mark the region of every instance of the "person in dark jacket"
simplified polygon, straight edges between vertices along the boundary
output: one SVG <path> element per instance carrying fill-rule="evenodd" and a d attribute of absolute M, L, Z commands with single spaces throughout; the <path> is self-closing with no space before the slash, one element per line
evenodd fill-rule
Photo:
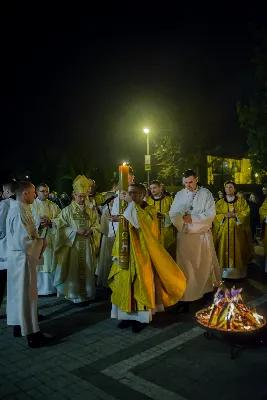
<path fill-rule="evenodd" d="M 259 214 L 260 202 L 258 197 L 253 193 L 251 193 L 247 201 L 249 205 L 250 209 L 250 222 L 253 241 L 255 241 L 256 231 L 257 226 L 260 226 L 260 218 Z"/>
<path fill-rule="evenodd" d="M 62 209 L 70 205 L 70 199 L 68 195 L 66 194 L 68 193 L 63 192 L 60 197 L 60 201 L 59 199 L 61 205 L 61 209 Z"/>
<path fill-rule="evenodd" d="M 59 208 L 62 208 L 61 205 L 59 198 L 57 197 L 57 193 L 53 191 L 49 193 L 49 200 L 53 202 L 59 206 Z"/>

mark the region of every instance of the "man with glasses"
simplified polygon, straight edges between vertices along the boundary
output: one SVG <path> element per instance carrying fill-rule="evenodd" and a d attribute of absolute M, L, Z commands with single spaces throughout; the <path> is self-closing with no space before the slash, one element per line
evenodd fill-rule
<path fill-rule="evenodd" d="M 127 328 L 131 326 L 133 333 L 139 333 L 152 319 L 153 314 L 159 311 L 164 311 L 164 308 L 172 305 L 178 302 L 181 298 L 185 290 L 186 283 L 184 275 L 176 263 L 160 243 L 160 236 L 158 220 L 158 213 L 155 207 L 148 205 L 144 200 L 146 193 L 146 189 L 144 185 L 140 184 L 131 184 L 127 193 L 122 190 L 120 196 L 121 200 L 125 200 L 128 204 L 123 216 L 128 221 L 129 241 L 129 262 L 125 264 L 120 262 L 120 237 L 117 233 L 113 250 L 113 256 L 114 262 L 110 273 L 108 282 L 112 292 L 112 308 L 111 317 L 121 320 L 117 327 L 121 329 Z"/>
<path fill-rule="evenodd" d="M 49 193 L 49 189 L 48 185 L 44 183 L 40 183 L 36 188 L 37 196 L 32 205 L 32 213 L 36 226 L 39 231 L 39 237 L 47 239 L 47 247 L 43 255 L 42 264 L 38 265 L 37 268 L 38 295 L 50 295 L 56 293 L 54 285 L 53 266 L 52 268 L 53 261 L 54 247 L 56 228 L 57 218 L 61 210 L 56 204 L 48 199 Z"/>

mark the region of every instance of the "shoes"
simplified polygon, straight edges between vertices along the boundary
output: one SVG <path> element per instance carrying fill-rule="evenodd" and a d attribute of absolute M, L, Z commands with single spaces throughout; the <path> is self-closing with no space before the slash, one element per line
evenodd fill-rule
<path fill-rule="evenodd" d="M 208 292 L 203 295 L 204 300 L 208 302 L 211 302 L 212 303 L 214 299 L 214 295 L 215 295 L 214 291 L 210 292 Z"/>
<path fill-rule="evenodd" d="M 79 303 L 74 304 L 78 307 L 86 307 L 90 305 L 90 301 L 89 300 L 85 300 L 87 301 L 84 301 L 80 303 Z"/>
<path fill-rule="evenodd" d="M 55 337 L 45 334 L 44 334 L 39 331 L 39 332 L 31 334 L 27 336 L 28 344 L 29 347 L 32 348 L 39 348 L 44 346 L 48 344 L 53 340 L 55 339 Z"/>
<path fill-rule="evenodd" d="M 181 302 L 183 301 L 179 302 L 177 307 L 175 309 L 176 312 L 179 313 L 185 313 L 189 312 L 189 303 L 187 302 Z"/>
<path fill-rule="evenodd" d="M 130 327 L 131 325 L 132 327 L 133 321 L 129 320 L 123 320 L 116 326 L 120 329 L 125 329 Z"/>
<path fill-rule="evenodd" d="M 138 321 L 133 321 L 132 328 L 132 332 L 134 333 L 138 333 L 145 328 L 147 324 L 142 323 Z"/>
<path fill-rule="evenodd" d="M 18 338 L 18 337 L 22 337 L 21 330 L 21 326 L 19 325 L 15 325 L 13 328 L 13 337 Z"/>
<path fill-rule="evenodd" d="M 38 313 L 38 322 L 41 322 L 47 319 L 47 317 L 43 315 Z"/>
<path fill-rule="evenodd" d="M 79 302 L 75 303 L 77 302 L 72 302 L 72 304 L 73 306 L 78 308 L 81 307 L 86 307 L 90 305 L 90 300 L 84 300 L 86 301 Z"/>

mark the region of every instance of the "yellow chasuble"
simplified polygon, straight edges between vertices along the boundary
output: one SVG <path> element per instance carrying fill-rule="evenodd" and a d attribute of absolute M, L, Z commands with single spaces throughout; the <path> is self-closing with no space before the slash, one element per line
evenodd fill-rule
<path fill-rule="evenodd" d="M 248 240 L 247 235 L 250 211 L 249 206 L 245 199 L 234 196 L 233 201 L 228 202 L 226 198 L 216 201 L 216 216 L 214 220 L 213 233 L 215 248 L 220 266 L 223 270 L 223 278 L 231 278 L 236 279 L 245 277 L 246 273 L 247 265 L 250 260 L 250 249 L 248 246 Z M 237 218 L 226 218 L 225 215 L 232 211 L 235 213 Z"/>
<path fill-rule="evenodd" d="M 157 198 L 153 198 L 152 196 L 147 199 L 147 204 L 154 206 L 158 212 L 164 215 L 164 218 L 158 218 L 160 234 L 161 242 L 170 255 L 175 259 L 176 257 L 176 238 L 177 234 L 176 230 L 172 224 L 169 216 L 169 212 L 171 208 L 173 202 L 173 198 L 170 196 L 164 196 Z"/>
<path fill-rule="evenodd" d="M 98 245 L 98 240 L 100 229 L 99 221 L 94 211 L 86 206 L 80 206 L 73 201 L 68 207 L 64 208 L 58 218 L 56 241 L 56 247 L 54 260 L 55 278 L 55 285 L 59 294 L 64 295 L 70 300 L 77 299 L 87 299 L 94 298 L 95 294 L 95 281 L 96 253 Z M 89 237 L 82 236 L 76 233 L 79 228 L 87 229 L 91 228 L 93 231 L 93 235 Z"/>
<path fill-rule="evenodd" d="M 105 195 L 101 193 L 96 193 L 96 195 L 94 196 L 88 196 L 87 199 L 85 203 L 89 208 L 94 209 L 95 213 L 97 216 L 100 223 L 101 213 L 101 212 L 98 207 L 105 201 Z M 100 250 L 101 240 L 101 233 L 99 233 L 96 238 L 96 246 L 97 244 L 96 250 L 96 254 L 98 255 Z"/>
<path fill-rule="evenodd" d="M 112 302 L 115 306 L 119 307 L 122 312 L 131 313 L 139 311 L 149 311 L 156 308 L 156 305 L 170 306 L 178 302 L 183 295 L 186 285 L 186 280 L 184 275 L 176 263 L 160 243 L 159 240 L 159 231 L 157 214 L 157 210 L 152 206 L 147 205 L 144 209 L 139 205 L 135 204 L 136 214 L 139 226 L 138 229 L 129 222 L 130 252 L 129 265 L 128 269 L 120 269 L 118 261 L 114 262 L 109 276 L 108 283 L 113 292 L 111 298 Z M 119 259 L 119 235 L 116 235 L 115 243 L 113 249 L 113 257 L 117 260 Z"/>

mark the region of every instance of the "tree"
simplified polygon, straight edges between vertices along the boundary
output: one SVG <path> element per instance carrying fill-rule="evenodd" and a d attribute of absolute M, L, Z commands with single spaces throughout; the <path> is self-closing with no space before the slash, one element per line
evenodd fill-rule
<path fill-rule="evenodd" d="M 64 152 L 64 155 L 60 158 L 58 163 L 56 167 L 57 184 L 56 185 L 58 191 L 61 192 L 66 191 L 64 192 L 71 193 L 72 191 L 72 184 L 74 179 L 79 175 L 84 175 L 88 178 L 91 178 L 92 174 L 92 168 L 91 164 L 90 159 L 86 151 L 88 149 L 77 149 L 72 147 L 68 152 Z"/>
<path fill-rule="evenodd" d="M 156 150 L 153 155 L 156 161 L 156 166 L 158 167 L 158 171 L 157 178 L 165 182 L 166 184 L 173 185 L 176 183 L 179 177 L 180 169 L 180 164 L 182 161 L 181 149 L 177 140 L 173 140 L 170 136 L 165 136 L 159 144 L 155 144 Z"/>
<path fill-rule="evenodd" d="M 258 92 L 252 96 L 247 104 L 242 105 L 240 101 L 237 102 L 237 111 L 241 127 L 247 131 L 248 155 L 251 161 L 253 169 L 262 176 L 266 174 L 267 168 L 267 37 L 266 34 L 261 36 L 261 44 L 256 50 L 254 60 L 256 75 L 260 84 Z"/>
<path fill-rule="evenodd" d="M 162 180 L 165 184 L 170 185 L 180 184 L 182 179 L 183 173 L 186 169 L 192 168 L 196 171 L 197 175 L 201 177 L 203 172 L 203 167 L 206 168 L 206 153 L 204 150 L 204 143 L 199 134 L 193 135 L 192 131 L 187 133 L 189 134 L 174 138 L 167 136 L 163 137 L 159 144 L 155 144 L 156 150 L 153 155 L 156 161 L 158 172 L 157 176 L 159 180 Z"/>

